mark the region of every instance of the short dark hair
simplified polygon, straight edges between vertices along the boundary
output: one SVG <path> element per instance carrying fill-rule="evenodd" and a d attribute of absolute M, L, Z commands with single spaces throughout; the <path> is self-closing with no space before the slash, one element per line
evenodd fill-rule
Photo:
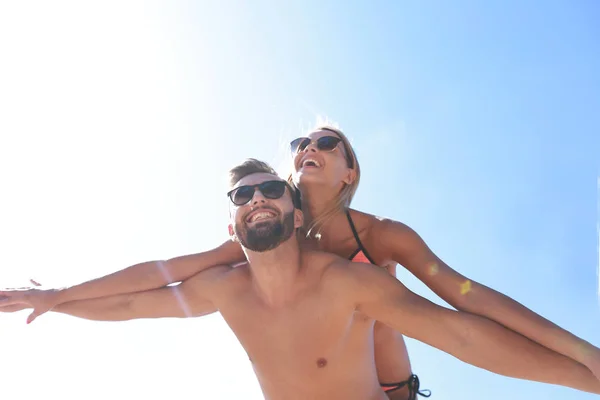
<path fill-rule="evenodd" d="M 238 182 L 245 177 L 252 174 L 257 173 L 265 173 L 274 175 L 278 176 L 277 172 L 268 164 L 262 161 L 253 158 L 249 158 L 244 161 L 240 164 L 230 169 L 229 174 L 229 184 L 231 188 Z"/>
<path fill-rule="evenodd" d="M 238 165 L 230 169 L 229 174 L 229 186 L 232 187 L 242 179 L 247 176 L 256 173 L 267 173 L 275 176 L 279 176 L 277 172 L 267 163 L 253 158 L 248 158 Z M 286 182 L 295 208 L 301 209 L 299 191 L 292 185 Z"/>

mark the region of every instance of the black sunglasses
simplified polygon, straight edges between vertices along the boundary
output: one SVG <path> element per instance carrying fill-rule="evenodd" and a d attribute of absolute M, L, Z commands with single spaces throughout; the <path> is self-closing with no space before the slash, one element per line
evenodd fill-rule
<path fill-rule="evenodd" d="M 323 136 L 315 141 L 317 148 L 321 151 L 333 151 L 341 141 L 340 137 L 330 136 Z M 303 151 L 313 142 L 310 138 L 306 137 L 301 137 L 294 140 L 290 143 L 290 149 L 293 154 Z"/>
<path fill-rule="evenodd" d="M 242 185 L 228 192 L 227 195 L 233 204 L 240 206 L 246 204 L 251 201 L 254 196 L 256 188 L 260 191 L 265 198 L 272 199 L 278 199 L 282 197 L 287 186 L 289 189 L 295 204 L 295 197 L 292 189 L 286 181 L 278 180 L 269 180 L 271 181 L 266 181 L 259 184 L 251 185 Z"/>

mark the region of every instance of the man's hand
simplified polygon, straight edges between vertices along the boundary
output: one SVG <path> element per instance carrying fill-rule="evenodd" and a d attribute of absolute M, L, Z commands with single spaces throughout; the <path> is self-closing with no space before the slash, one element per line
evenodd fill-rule
<path fill-rule="evenodd" d="M 0 291 L 0 312 L 14 312 L 29 308 L 33 308 L 33 312 L 28 316 L 27 321 L 28 324 L 32 322 L 39 316 L 49 311 L 58 304 L 57 289 L 40 289 L 41 285 L 33 280 L 29 280 L 35 287 L 11 289 Z"/>

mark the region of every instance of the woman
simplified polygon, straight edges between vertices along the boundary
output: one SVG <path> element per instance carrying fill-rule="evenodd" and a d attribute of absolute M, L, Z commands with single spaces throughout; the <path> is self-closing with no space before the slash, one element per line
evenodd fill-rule
<path fill-rule="evenodd" d="M 360 167 L 354 151 L 345 135 L 337 129 L 327 126 L 319 126 L 306 136 L 292 141 L 293 169 L 289 179 L 299 189 L 306 221 L 301 244 L 306 248 L 318 248 L 356 261 L 370 263 L 383 267 L 393 274 L 397 263 L 405 267 L 443 299 L 457 309 L 486 317 L 586 366 L 598 377 L 600 373 L 600 350 L 539 316 L 508 297 L 466 278 L 449 267 L 431 251 L 418 234 L 402 223 L 380 218 L 348 208 L 360 182 Z M 175 258 L 167 261 L 155 261 L 138 264 L 99 279 L 59 291 L 38 291 L 27 297 L 27 302 L 35 309 L 28 319 L 28 323 L 54 306 L 63 302 L 153 289 L 184 280 L 209 267 L 221 264 L 234 264 L 245 260 L 239 244 L 229 240 L 218 248 L 202 253 Z M 400 382 L 382 385 L 391 399 L 414 399 L 419 389 L 419 380 L 412 372 L 405 344 L 401 335 L 381 324 L 376 324 L 374 329 L 375 355 L 380 382 Z M 573 383 L 547 378 L 551 382 L 572 387 Z"/>

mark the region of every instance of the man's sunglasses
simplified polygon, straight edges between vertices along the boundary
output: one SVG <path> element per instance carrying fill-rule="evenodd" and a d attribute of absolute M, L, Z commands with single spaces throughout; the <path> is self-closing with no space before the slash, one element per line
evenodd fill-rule
<path fill-rule="evenodd" d="M 228 192 L 227 195 L 230 198 L 231 202 L 237 206 L 241 206 L 251 201 L 257 188 L 265 198 L 274 200 L 282 197 L 287 186 L 289 188 L 293 201 L 295 197 L 293 190 L 286 181 L 278 180 L 269 180 L 271 181 L 266 181 L 259 184 L 251 185 L 242 185 Z"/>
<path fill-rule="evenodd" d="M 341 141 L 340 137 L 330 136 L 323 136 L 315 141 L 317 147 L 319 151 L 333 151 Z M 307 137 L 301 137 L 294 140 L 290 143 L 290 147 L 292 154 L 304 151 L 313 141 Z"/>

